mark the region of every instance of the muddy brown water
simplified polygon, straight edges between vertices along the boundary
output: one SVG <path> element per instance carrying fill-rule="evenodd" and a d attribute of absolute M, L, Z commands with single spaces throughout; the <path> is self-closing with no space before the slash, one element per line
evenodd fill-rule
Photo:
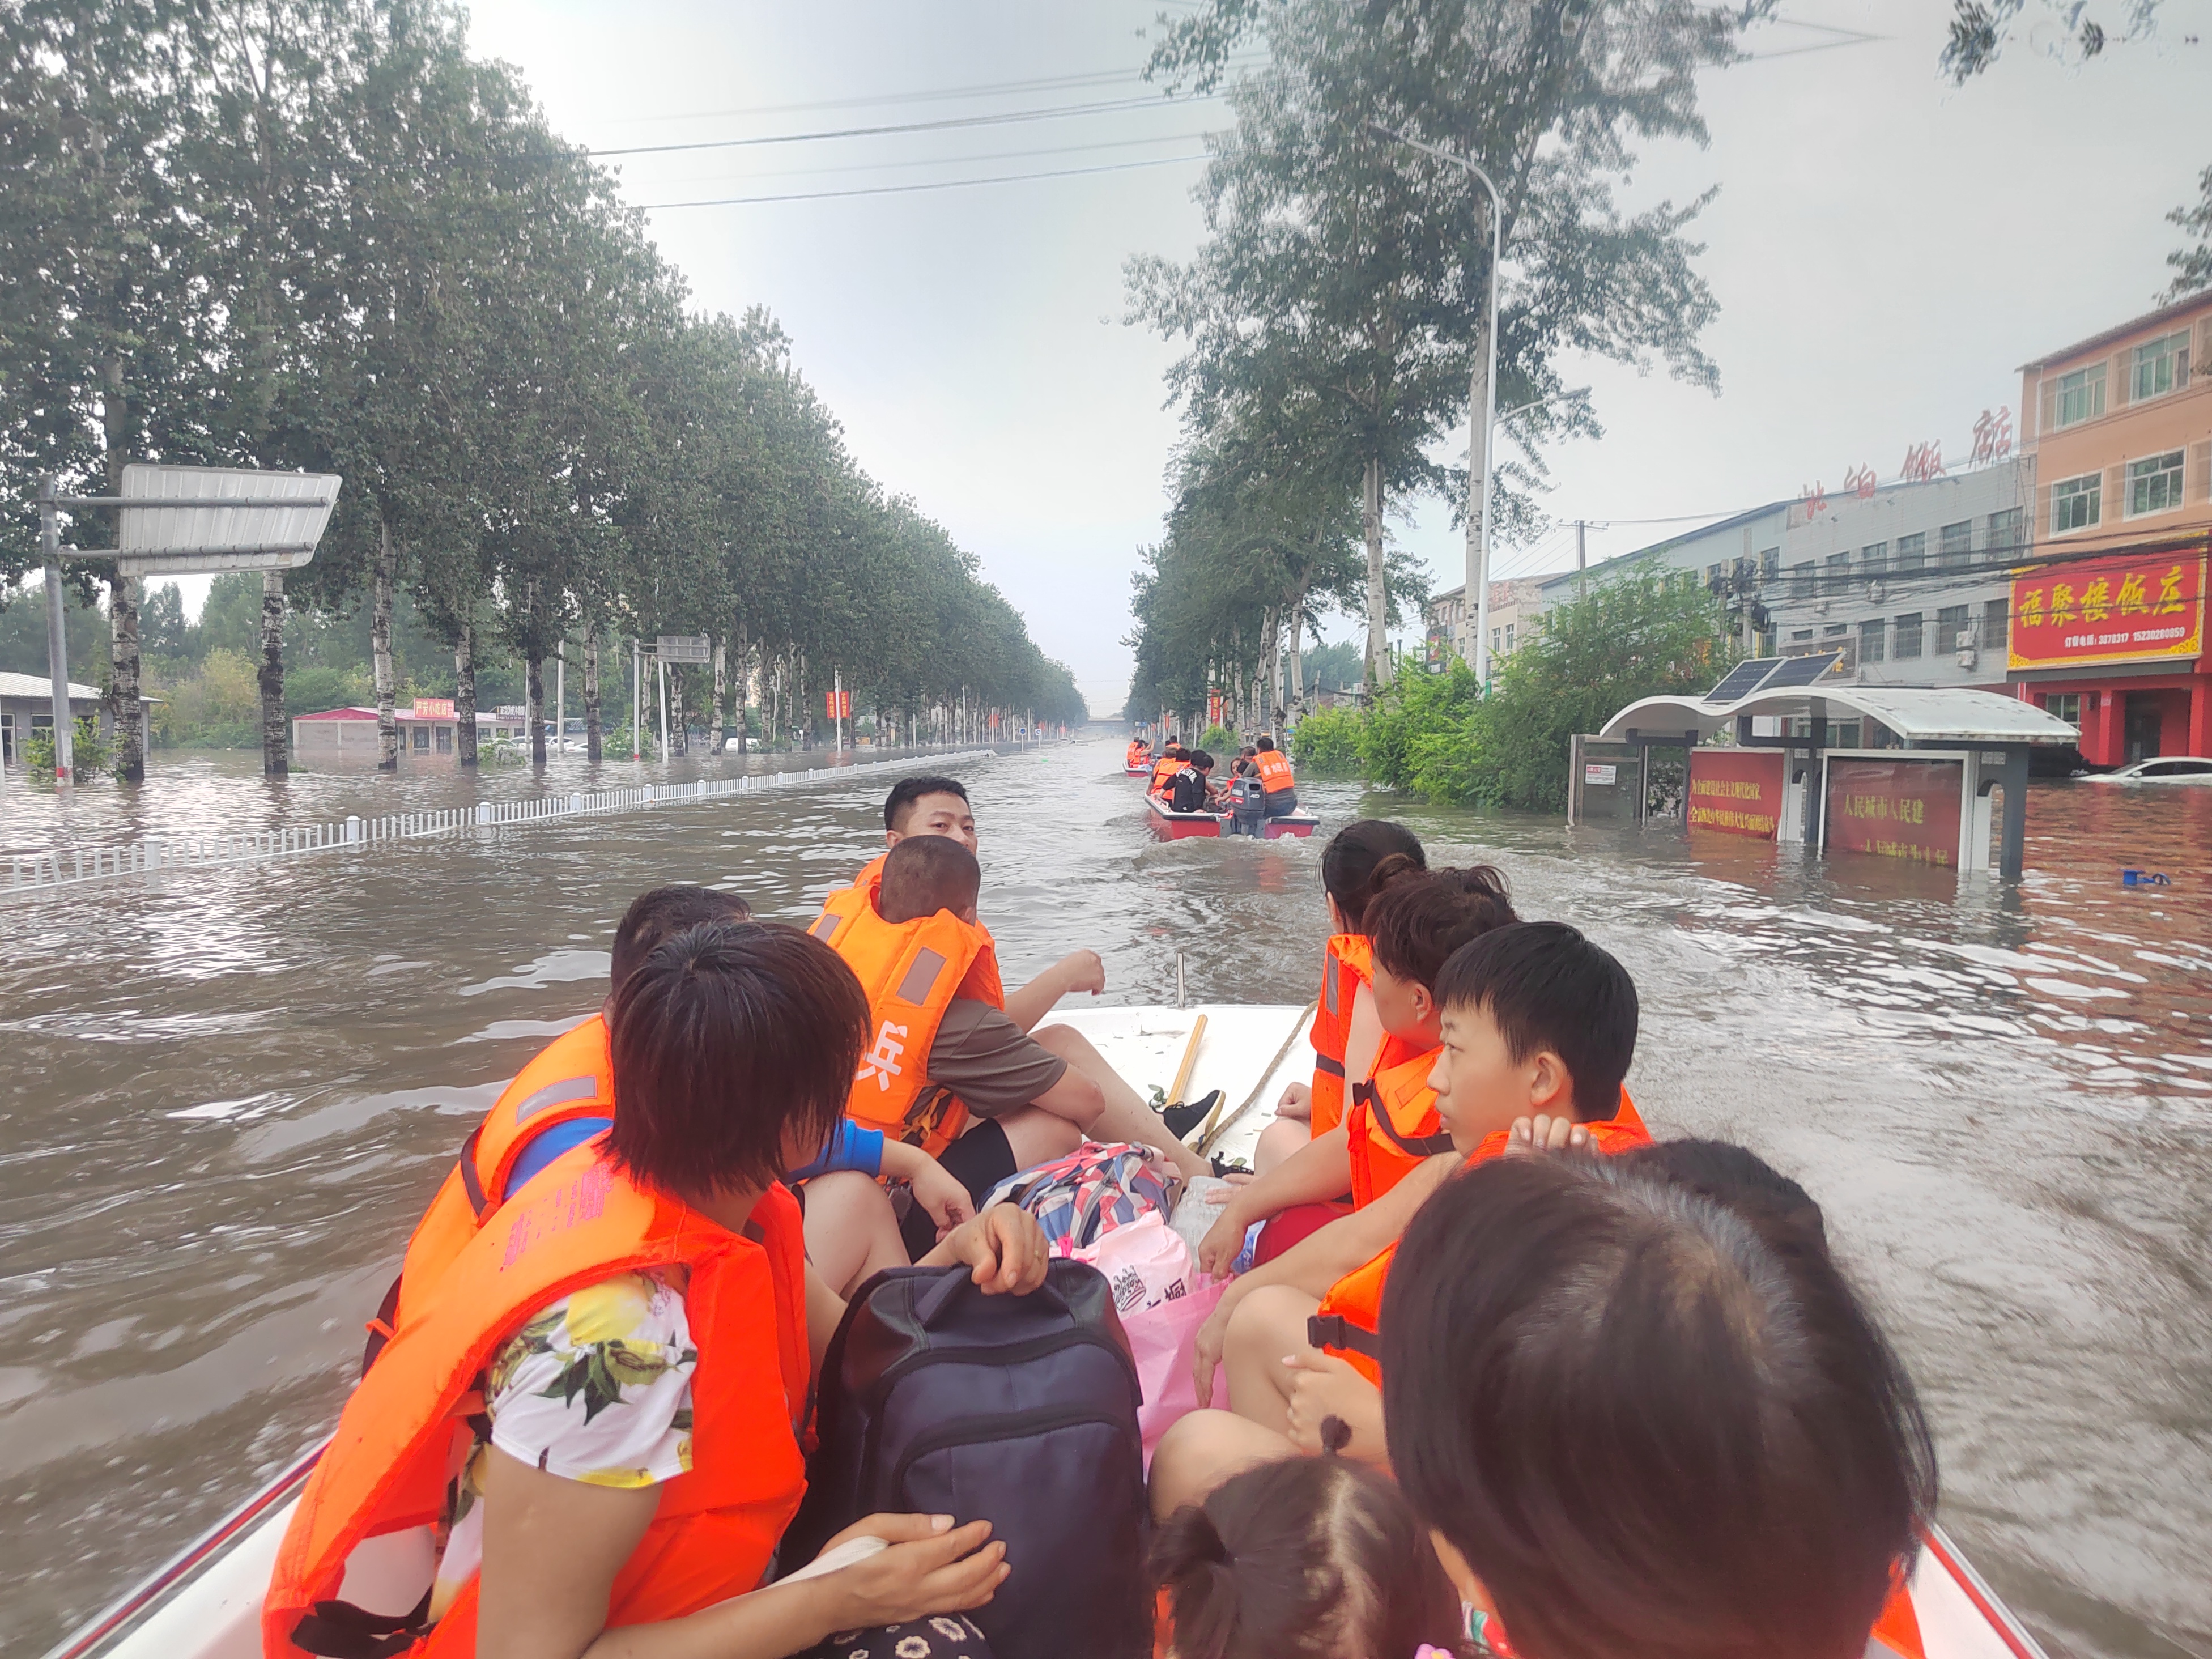
<path fill-rule="evenodd" d="M 2017 888 L 1863 858 L 1820 864 L 1750 842 L 1568 830 L 1548 819 L 1443 810 L 1310 781 L 1325 833 L 1361 812 L 1407 818 L 1440 861 L 1498 863 L 1525 915 L 1573 920 L 1623 957 L 1644 996 L 1644 1030 L 1630 1083 L 1654 1127 L 1738 1138 L 1806 1182 L 1914 1370 L 1940 1434 L 1946 1526 L 2055 1654 L 2169 1659 L 2212 1649 L 2212 788 L 2039 783 L 2030 795 L 2028 878 Z M 532 1051 L 599 1000 L 611 927 L 637 890 L 670 878 L 730 885 L 766 915 L 801 920 L 879 843 L 879 779 L 707 804 L 90 887 L 0 908 L 0 1651 L 35 1654 L 219 1516 L 328 1428 L 406 1232 L 477 1113 Z M 965 767 L 982 827 L 987 915 L 1015 977 L 1081 944 L 1103 953 L 1113 1002 L 1170 1001 L 1178 951 L 1194 1000 L 1304 1001 L 1325 933 L 1314 843 L 1154 842 L 1113 739 L 1013 754 Z M 244 756 L 163 760 L 136 799 L 94 786 L 66 805 L 10 780 L 0 802 L 0 852 L 193 829 L 238 830 L 729 769 L 732 761 L 495 773 L 315 774 L 270 787 Z M 2170 889 L 2124 889 L 2126 866 L 2170 872 Z"/>

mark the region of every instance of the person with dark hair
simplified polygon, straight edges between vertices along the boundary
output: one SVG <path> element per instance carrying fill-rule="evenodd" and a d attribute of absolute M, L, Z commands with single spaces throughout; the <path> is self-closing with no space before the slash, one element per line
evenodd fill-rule
<path fill-rule="evenodd" d="M 1780 1173 L 1748 1149 L 1729 1143 L 1696 1138 L 1654 1142 L 1621 1153 L 1620 1161 L 1627 1167 L 1653 1170 L 1676 1184 L 1725 1206 L 1743 1218 L 1778 1252 L 1827 1249 L 1824 1215 L 1819 1205 L 1798 1182 Z"/>
<path fill-rule="evenodd" d="M 1383 1041 L 1353 1091 L 1353 1105 L 1342 1120 L 1231 1195 L 1200 1247 L 1199 1264 L 1207 1273 L 1224 1273 L 1236 1259 L 1250 1224 L 1302 1206 L 1322 1205 L 1348 1193 L 1351 1209 L 1361 1209 L 1385 1193 L 1426 1157 L 1449 1149 L 1434 1120 L 1433 1100 L 1428 1091 L 1429 1056 L 1437 1040 L 1440 1019 L 1431 986 L 1446 957 L 1460 945 L 1516 920 L 1502 875 L 1487 865 L 1427 873 L 1403 854 L 1393 854 L 1378 864 L 1376 892 L 1362 910 L 1368 933 L 1368 988 Z M 1293 1237 L 1270 1241 L 1263 1232 L 1255 1272 L 1340 1214 L 1334 1207 L 1316 1218 L 1305 1211 Z M 1238 1283 L 1255 1288 L 1267 1279 L 1248 1275 Z"/>
<path fill-rule="evenodd" d="M 1254 757 L 1256 772 L 1265 792 L 1266 813 L 1268 817 L 1283 817 L 1297 811 L 1297 803 L 1293 771 L 1289 757 L 1278 749 L 1273 736 L 1262 735 L 1255 739 Z"/>
<path fill-rule="evenodd" d="M 1414 1218 L 1382 1308 L 1384 1419 L 1397 1477 L 1492 1650 L 1502 1629 L 1522 1659 L 1627 1653 L 1646 1659 L 1860 1659 L 1893 1584 L 1908 1575 L 1939 1486 L 1932 1443 L 1909 1376 L 1851 1287 L 1824 1252 L 1779 1252 L 1737 1212 L 1632 1159 L 1494 1159 L 1449 1181 Z"/>
<path fill-rule="evenodd" d="M 1151 1565 L 1162 1593 L 1160 1646 L 1169 1659 L 1413 1659 L 1424 1653 L 1446 1659 L 1459 1650 L 1462 1620 L 1459 1600 L 1420 1522 L 1391 1481 L 1357 1463 L 1328 1456 L 1262 1465 L 1231 1478 L 1205 1498 L 1170 1516 L 1155 1535 Z"/>
<path fill-rule="evenodd" d="M 1193 751 L 1188 765 L 1171 777 L 1166 793 L 1165 804 L 1170 810 L 1178 811 L 1201 811 L 1213 809 L 1215 803 L 1211 775 L 1216 763 L 1213 756 L 1203 750 Z"/>
<path fill-rule="evenodd" d="M 988 943 L 975 915 L 981 870 L 964 846 L 949 838 L 922 836 L 903 839 L 885 855 L 873 904 L 854 905 L 842 916 L 825 911 L 811 929 L 847 960 L 866 991 L 872 1042 L 851 1085 L 848 1115 L 866 1128 L 914 1145 L 940 1164 L 976 1205 L 1007 1176 L 1073 1151 L 1085 1137 L 1152 1145 L 1188 1176 L 1207 1169 L 1076 1032 L 1060 1027 L 1058 1050 L 1020 1029 L 1005 1012 L 973 992 L 973 966 Z M 882 1251 L 862 1239 L 881 1237 L 867 1194 L 842 1184 L 832 1210 L 818 1211 L 810 1192 L 809 1224 L 825 1240 L 843 1237 L 833 1266 L 862 1274 Z M 905 1250 L 918 1255 L 937 1238 L 944 1219 L 920 1204 L 907 1208 L 899 1224 Z"/>
<path fill-rule="evenodd" d="M 356 1544 L 441 1514 L 435 1581 L 422 1607 L 380 1627 L 404 1640 L 458 1620 L 433 1646 L 495 1655 L 583 1652 L 608 1628 L 628 1627 L 628 1650 L 783 1659 L 841 1630 L 961 1610 L 987 1601 L 1006 1574 L 987 1521 L 957 1528 L 944 1516 L 874 1515 L 850 1529 L 888 1542 L 873 1558 L 807 1580 L 757 1589 L 805 1487 L 802 1447 L 813 1376 L 844 1305 L 806 1265 L 797 1205 L 781 1178 L 821 1147 L 838 1121 L 865 1038 L 860 988 L 836 955 L 793 928 L 723 921 L 665 938 L 617 990 L 611 1024 L 615 1121 L 603 1139 L 564 1154 L 465 1247 L 365 1371 L 294 1514 L 264 1607 L 269 1650 L 353 1651 L 368 1614 L 335 1601 Z M 955 1229 L 925 1263 L 967 1268 L 985 1293 L 1025 1293 L 1043 1282 L 1048 1248 L 1032 1217 L 1007 1206 Z"/>

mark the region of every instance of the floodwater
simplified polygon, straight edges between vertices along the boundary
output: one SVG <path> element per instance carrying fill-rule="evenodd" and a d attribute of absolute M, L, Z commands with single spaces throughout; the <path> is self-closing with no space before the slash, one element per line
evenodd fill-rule
<path fill-rule="evenodd" d="M 2145 789 L 2039 783 L 2029 798 L 2028 878 L 2017 888 L 1870 859 L 1812 864 L 1765 845 L 1420 807 L 1346 786 L 1304 786 L 1326 832 L 1361 812 L 1407 818 L 1441 862 L 1498 862 L 1525 915 L 1571 919 L 1621 955 L 1645 999 L 1632 1090 L 1656 1128 L 1738 1138 L 1806 1182 L 1918 1379 L 1940 1436 L 1946 1526 L 2056 1655 L 2149 1659 L 2212 1655 L 2212 788 Z M 406 1233 L 476 1115 L 537 1047 L 599 1002 L 612 924 L 638 890 L 674 878 L 733 887 L 765 915 L 800 920 L 879 844 L 881 780 L 732 800 L 103 885 L 0 908 L 0 1650 L 36 1653 L 311 1445 L 331 1420 Z M 1016 753 L 964 768 L 982 827 L 987 916 L 1015 978 L 1081 945 L 1103 952 L 1114 1001 L 1169 1001 L 1181 952 L 1194 1000 L 1304 1001 L 1326 929 L 1316 879 L 1320 843 L 1153 842 L 1114 740 Z M 11 780 L 0 801 L 0 851 L 193 827 L 234 830 L 726 769 L 733 760 L 498 773 L 316 774 L 271 789 L 242 757 L 158 762 L 137 804 L 94 787 L 66 808 Z M 2170 872 L 2171 888 L 2124 889 L 2123 866 Z"/>

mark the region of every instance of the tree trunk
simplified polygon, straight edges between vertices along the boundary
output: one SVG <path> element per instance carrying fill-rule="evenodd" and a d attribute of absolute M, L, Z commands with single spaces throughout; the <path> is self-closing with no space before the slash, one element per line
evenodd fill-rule
<path fill-rule="evenodd" d="M 547 763 L 547 750 L 544 726 L 544 654 L 533 637 L 527 650 L 527 715 L 530 731 L 532 764 L 542 769 Z"/>
<path fill-rule="evenodd" d="M 1366 611 L 1367 614 L 1367 681 L 1370 690 L 1387 685 L 1390 679 L 1388 639 L 1382 515 L 1383 500 L 1381 460 L 1377 458 L 1369 459 L 1364 472 L 1363 502 L 1363 526 L 1367 557 Z"/>
<path fill-rule="evenodd" d="M 473 623 L 464 623 L 459 630 L 454 647 L 456 684 L 455 710 L 457 757 L 459 766 L 471 769 L 479 765 L 477 735 L 476 672 L 473 658 Z"/>
<path fill-rule="evenodd" d="M 671 668 L 667 675 L 669 703 L 669 745 L 672 756 L 688 756 L 688 732 L 683 692 L 684 672 L 681 667 Z"/>
<path fill-rule="evenodd" d="M 137 783 L 144 779 L 144 710 L 140 685 L 141 663 L 138 595 L 141 586 L 137 578 L 118 575 L 110 580 L 111 658 L 112 676 L 107 695 L 113 720 L 117 749 L 114 774 L 120 781 Z"/>
<path fill-rule="evenodd" d="M 389 525 L 380 507 L 378 546 L 373 562 L 371 637 L 374 676 L 378 707 L 380 770 L 396 771 L 398 754 L 399 734 L 396 714 L 396 694 L 392 644 L 394 574 L 394 557 Z"/>
<path fill-rule="evenodd" d="M 262 746 L 264 777 L 283 778 L 289 775 L 289 744 L 284 705 L 284 674 L 283 638 L 285 604 L 283 572 L 273 569 L 264 572 L 261 634 L 262 659 L 257 677 L 260 694 Z"/>
<path fill-rule="evenodd" d="M 598 627 L 594 625 L 586 629 L 585 641 L 584 685 L 583 692 L 586 732 L 587 761 L 596 766 L 601 762 L 603 754 L 599 679 L 600 659 Z"/>
<path fill-rule="evenodd" d="M 718 757 L 726 751 L 727 724 L 726 714 L 727 684 L 726 641 L 717 639 L 713 651 L 713 684 L 712 733 L 709 752 Z"/>

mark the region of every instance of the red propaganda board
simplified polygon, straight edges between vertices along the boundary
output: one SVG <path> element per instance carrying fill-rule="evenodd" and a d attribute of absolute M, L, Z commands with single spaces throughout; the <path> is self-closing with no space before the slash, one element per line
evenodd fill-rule
<path fill-rule="evenodd" d="M 1958 861 L 1963 799 L 1963 763 L 1956 759 L 1832 759 L 1827 762 L 1826 842 L 1830 850 L 1868 854 L 1954 868 Z"/>
<path fill-rule="evenodd" d="M 1690 752 L 1689 820 L 1691 829 L 1772 841 L 1777 837 L 1785 783 L 1785 757 L 1779 750 L 1697 749 Z"/>
<path fill-rule="evenodd" d="M 2179 550 L 2148 550 L 2054 566 L 2015 579 L 2011 587 L 2008 666 L 2015 670 L 2197 657 L 2202 652 L 2206 590 L 2206 556 L 2194 548 Z"/>
<path fill-rule="evenodd" d="M 825 713 L 827 717 L 833 720 L 851 718 L 851 691 L 830 690 L 824 692 Z"/>
<path fill-rule="evenodd" d="M 1210 689 L 1207 696 L 1208 725 L 1218 726 L 1221 723 L 1224 704 L 1224 693 L 1218 689 Z"/>
<path fill-rule="evenodd" d="M 413 701 L 411 714 L 416 720 L 450 720 L 455 718 L 455 706 L 453 701 L 449 699 L 416 697 Z"/>

